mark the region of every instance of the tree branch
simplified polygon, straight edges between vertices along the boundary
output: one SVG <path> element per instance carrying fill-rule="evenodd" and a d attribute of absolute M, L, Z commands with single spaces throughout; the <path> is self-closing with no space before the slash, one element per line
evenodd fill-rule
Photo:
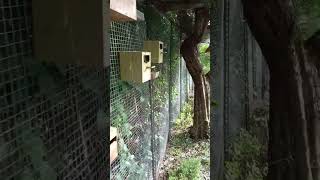
<path fill-rule="evenodd" d="M 193 34 L 197 43 L 200 43 L 202 40 L 202 38 L 208 26 L 209 18 L 209 9 L 207 8 L 197 8 L 195 11 L 195 23 L 193 27 Z"/>

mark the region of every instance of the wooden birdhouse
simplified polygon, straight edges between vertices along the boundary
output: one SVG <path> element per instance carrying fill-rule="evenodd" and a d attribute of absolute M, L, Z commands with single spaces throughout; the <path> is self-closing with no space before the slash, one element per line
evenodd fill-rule
<path fill-rule="evenodd" d="M 118 155 L 118 151 L 117 146 L 118 146 L 117 141 L 117 137 L 118 137 L 117 133 L 117 129 L 113 127 L 110 127 L 110 164 L 112 164 L 112 162 L 116 159 Z"/>
<path fill-rule="evenodd" d="M 143 48 L 144 51 L 151 52 L 152 56 L 152 60 L 151 58 L 152 63 L 163 63 L 163 54 L 164 50 L 163 52 L 164 47 L 163 46 L 163 42 L 159 41 L 151 41 L 147 40 L 149 41 L 144 41 Z"/>
<path fill-rule="evenodd" d="M 150 80 L 151 78 L 151 53 L 149 52 L 134 51 L 132 52 L 120 52 L 119 59 L 120 57 L 120 72 L 121 80 L 129 82 L 142 83 L 143 83 Z"/>

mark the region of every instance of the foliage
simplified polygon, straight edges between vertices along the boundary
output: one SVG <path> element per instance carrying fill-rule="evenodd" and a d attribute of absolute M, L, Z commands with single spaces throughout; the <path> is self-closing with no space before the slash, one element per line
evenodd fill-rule
<path fill-rule="evenodd" d="M 185 179 L 185 177 L 197 177 L 197 169 L 201 172 L 199 176 L 203 177 L 204 176 L 209 177 L 209 165 L 210 153 L 209 149 L 210 145 L 208 140 L 199 141 L 195 141 L 190 138 L 188 131 L 192 124 L 193 108 L 191 99 L 189 102 L 185 104 L 180 115 L 176 120 L 173 127 L 172 132 L 172 137 L 168 146 L 166 158 L 164 165 L 164 169 L 168 171 L 169 179 Z M 182 161 L 185 159 L 190 159 L 194 162 L 188 162 Z M 194 161 L 200 162 L 200 167 L 198 168 L 198 165 Z M 185 172 L 193 173 L 191 175 Z M 200 178 L 192 178 L 195 179 L 202 179 Z M 188 165 L 183 165 L 186 163 Z"/>
<path fill-rule="evenodd" d="M 117 115 L 117 117 L 113 119 L 112 124 L 114 126 L 118 129 L 119 133 L 118 134 L 119 158 L 120 162 L 119 167 L 120 167 L 120 171 L 127 171 L 132 176 L 136 177 L 140 177 L 145 176 L 145 171 L 144 173 L 145 168 L 135 160 L 135 156 L 131 153 L 125 141 L 125 140 L 130 138 L 132 134 L 132 126 L 128 121 L 128 117 L 123 106 L 124 105 L 117 105 L 115 109 L 114 110 Z M 121 173 L 117 173 L 116 179 L 123 179 Z"/>
<path fill-rule="evenodd" d="M 180 40 L 180 34 L 176 29 L 172 28 L 170 20 L 174 23 L 175 15 L 174 13 L 170 13 L 165 16 L 159 14 L 152 8 L 143 6 L 146 23 L 147 39 L 154 40 L 159 40 L 164 42 L 164 63 L 155 67 L 160 70 L 160 76 L 152 82 L 152 99 L 155 127 L 163 127 L 163 123 L 165 123 L 162 116 L 165 116 L 168 104 L 169 90 L 168 92 L 169 84 L 168 78 L 169 72 L 169 60 L 171 60 L 171 67 L 172 77 L 174 78 L 179 67 L 180 53 L 179 54 Z M 151 165 L 147 163 L 141 163 L 136 160 L 142 157 L 145 160 L 152 161 L 152 154 L 150 150 L 150 138 L 142 138 L 138 139 L 141 152 L 139 150 L 139 157 L 135 157 L 132 153 L 133 152 L 129 146 L 132 139 L 132 131 L 136 132 L 136 128 L 141 125 L 135 125 L 128 122 L 127 108 L 126 110 L 122 105 L 119 106 L 112 106 L 112 113 L 118 117 L 112 119 L 112 125 L 118 128 L 120 133 L 119 140 L 119 164 L 117 168 L 122 173 L 115 173 L 118 175 L 117 179 L 124 179 L 123 174 L 129 174 L 130 178 L 141 179 L 148 179 L 142 176 L 146 174 L 144 164 Z M 149 101 L 145 103 L 147 107 L 143 107 L 149 110 L 150 109 L 149 96 L 145 95 L 149 87 L 148 85 L 140 86 L 136 86 L 133 84 L 120 81 L 119 83 L 120 91 L 124 94 L 128 91 L 132 91 L 132 89 L 139 92 L 142 95 L 140 101 Z M 162 146 L 161 144 L 165 143 L 164 139 L 161 135 L 157 134 L 155 136 L 155 141 L 160 143 L 156 145 Z M 173 99 L 179 94 L 178 89 L 173 85 L 172 90 Z M 147 134 L 144 130 L 148 130 L 143 128 L 142 133 Z M 123 104 L 122 102 L 113 104 Z M 140 118 L 144 120 L 149 118 Z M 148 142 L 143 142 L 148 140 Z"/>
<path fill-rule="evenodd" d="M 180 47 L 180 34 L 177 30 L 174 25 L 176 22 L 176 14 L 172 12 L 168 13 L 164 16 L 160 14 L 156 10 L 151 7 L 144 7 L 144 11 L 147 28 L 147 38 L 153 40 L 160 40 L 164 42 L 164 52 L 165 50 L 164 57 L 164 63 L 160 70 L 162 74 L 155 82 L 155 89 L 162 89 L 165 87 L 169 87 L 169 83 L 167 79 L 167 71 L 169 74 L 169 64 L 171 65 L 171 73 L 176 73 L 179 63 L 180 59 L 180 55 L 179 51 Z M 168 91 L 156 91 L 153 96 L 154 100 L 154 104 L 160 107 L 164 107 L 168 95 Z M 173 94 L 172 92 L 173 97 L 177 97 L 178 93 L 177 89 L 173 85 Z M 170 64 L 169 60 L 173 61 Z"/>
<path fill-rule="evenodd" d="M 176 134 L 174 138 L 172 140 L 171 145 L 174 147 L 185 149 L 186 148 L 192 148 L 192 146 L 193 140 L 190 138 L 188 133 L 186 132 L 188 131 L 183 131 L 185 132 L 180 132 Z"/>
<path fill-rule="evenodd" d="M 231 156 L 229 161 L 225 161 L 226 171 L 226 179 L 231 180 L 263 180 L 267 173 L 267 151 L 268 131 L 267 133 L 268 125 L 267 126 L 268 118 L 268 107 L 263 107 L 261 108 L 256 108 L 251 115 L 251 117 L 248 122 L 248 130 L 242 129 L 239 135 L 231 140 L 231 145 L 229 146 L 228 153 Z"/>
<path fill-rule="evenodd" d="M 266 174 L 266 164 L 261 161 L 261 152 L 263 148 L 261 144 L 256 137 L 253 136 L 245 130 L 241 130 L 239 137 L 235 138 L 229 150 L 229 154 L 231 155 L 231 160 L 225 162 L 226 170 L 226 179 L 231 180 L 263 180 L 263 178 Z"/>
<path fill-rule="evenodd" d="M 180 117 L 176 119 L 175 124 L 175 128 L 184 130 L 190 127 L 191 125 L 192 127 L 192 123 L 193 119 L 192 120 L 193 112 L 193 107 L 191 103 L 185 103 L 185 105 L 183 107 L 182 111 L 179 116 Z"/>
<path fill-rule="evenodd" d="M 204 74 L 208 73 L 210 70 L 210 54 L 209 54 L 205 52 L 209 46 L 209 44 L 207 43 L 203 43 L 201 44 L 200 44 L 198 48 L 199 50 L 200 57 L 200 61 L 203 67 L 203 70 Z"/>
<path fill-rule="evenodd" d="M 180 43 L 180 35 L 179 31 L 175 28 L 176 18 L 176 14 L 173 12 L 168 13 L 164 16 L 160 14 L 154 9 L 150 7 L 145 7 L 144 11 L 145 19 L 147 26 L 147 34 L 149 39 L 153 40 L 157 39 L 163 41 L 165 47 L 169 47 L 172 49 L 166 49 L 172 51 L 172 59 L 176 59 L 179 55 Z M 172 41 L 170 41 L 170 40 L 172 36 Z"/>
<path fill-rule="evenodd" d="M 253 113 L 252 113 L 248 123 L 248 128 L 250 132 L 250 134 L 253 134 L 258 138 L 259 142 L 263 144 L 263 152 L 266 152 L 267 150 L 268 136 L 268 127 L 269 111 L 267 106 L 265 107 L 263 107 L 254 109 Z"/>
<path fill-rule="evenodd" d="M 175 170 L 171 171 L 169 174 L 169 180 L 196 180 L 200 179 L 200 174 L 201 164 L 200 160 L 195 158 L 190 158 L 192 159 L 185 160 L 182 162 L 180 167 Z"/>
<path fill-rule="evenodd" d="M 164 16 L 160 14 L 156 10 L 151 7 L 144 7 L 144 11 L 147 28 L 147 38 L 151 40 L 160 40 L 164 42 L 164 63 L 157 66 L 157 69 L 160 70 L 160 75 L 157 79 L 153 81 L 153 87 L 154 91 L 152 91 L 153 105 L 154 114 L 156 126 L 161 126 L 162 121 L 161 117 L 163 113 L 164 108 L 167 108 L 168 103 L 169 91 L 169 85 L 171 85 L 171 90 L 172 99 L 176 99 L 179 93 L 177 86 L 172 85 L 179 76 L 175 76 L 180 72 L 178 71 L 180 58 L 179 47 L 180 49 L 180 36 L 179 31 L 177 31 L 173 24 L 176 22 L 176 13 L 168 13 Z M 171 84 L 169 84 L 169 73 L 171 73 Z"/>
<path fill-rule="evenodd" d="M 164 91 L 158 90 L 153 93 L 153 99 L 154 103 L 153 103 L 156 109 L 157 111 L 157 109 L 165 106 L 168 95 L 168 91 Z M 155 81 L 154 82 L 154 89 L 163 89 L 167 87 L 168 87 L 168 82 L 166 77 L 163 73 L 163 75 L 159 76 L 157 80 Z"/>
<path fill-rule="evenodd" d="M 193 107 L 191 103 L 185 103 L 185 104 L 183 107 L 182 111 L 179 116 L 174 123 L 174 129 L 176 133 L 175 134 L 174 138 L 172 138 L 172 142 L 171 143 L 174 147 L 181 148 L 185 148 L 192 144 L 192 140 L 187 132 L 190 127 L 192 126 L 193 120 L 192 118 L 193 114 Z"/>
<path fill-rule="evenodd" d="M 318 0 L 312 0 L 306 1 L 300 0 L 296 0 L 296 12 L 298 20 L 298 25 L 301 30 L 302 35 L 304 39 L 308 39 L 309 38 L 316 32 L 320 30 L 320 1 Z"/>
<path fill-rule="evenodd" d="M 132 130 L 132 126 L 128 121 L 128 117 L 126 113 L 125 112 L 123 105 L 122 106 L 119 102 L 120 105 L 117 105 L 114 109 L 116 115 L 117 113 L 116 119 L 115 117 L 112 121 L 112 125 L 116 127 L 116 128 L 120 130 L 119 136 L 122 138 L 128 138 L 132 135 L 131 128 Z"/>

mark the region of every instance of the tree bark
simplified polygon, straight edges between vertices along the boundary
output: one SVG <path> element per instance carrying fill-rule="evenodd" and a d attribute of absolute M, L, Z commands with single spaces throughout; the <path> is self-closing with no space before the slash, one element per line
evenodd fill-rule
<path fill-rule="evenodd" d="M 195 13 L 195 22 L 193 26 L 192 34 L 187 34 L 187 38 L 183 42 L 181 46 L 181 53 L 186 63 L 187 68 L 193 80 L 194 84 L 194 112 L 193 125 L 190 130 L 191 136 L 196 139 L 204 139 L 209 137 L 208 130 L 209 132 L 209 104 L 208 91 L 209 91 L 206 78 L 199 60 L 199 54 L 197 45 L 201 42 L 204 33 L 207 27 L 209 19 L 209 13 L 207 8 L 198 8 Z"/>
<path fill-rule="evenodd" d="M 194 110 L 193 125 L 190 130 L 190 134 L 193 138 L 197 139 L 201 139 L 208 138 L 209 123 L 208 116 L 209 118 L 208 107 L 208 94 L 206 82 L 206 78 L 203 74 L 201 65 L 199 59 L 197 47 L 197 42 L 195 41 L 193 35 L 184 40 L 181 46 L 181 53 L 186 63 L 187 68 L 193 80 L 194 84 Z"/>
<path fill-rule="evenodd" d="M 320 83 L 319 58 L 311 48 L 306 48 L 299 37 L 295 24 L 295 19 L 292 13 L 293 11 L 290 0 L 242 0 L 244 5 L 244 12 L 251 30 L 259 44 L 268 64 L 270 71 L 270 104 L 269 141 L 269 167 L 268 180 L 281 180 L 285 179 L 296 180 L 320 180 L 319 168 L 320 160 L 320 119 L 319 107 L 320 91 L 319 87 Z"/>

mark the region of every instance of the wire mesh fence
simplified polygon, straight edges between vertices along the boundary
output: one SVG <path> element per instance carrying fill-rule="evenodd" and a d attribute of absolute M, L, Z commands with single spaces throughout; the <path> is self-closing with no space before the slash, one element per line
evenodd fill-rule
<path fill-rule="evenodd" d="M 119 144 L 119 156 L 111 166 L 111 179 L 151 179 L 156 177 L 160 164 L 165 152 L 170 124 L 178 115 L 181 105 L 187 100 L 190 84 L 190 79 L 183 61 L 178 55 L 179 41 L 179 33 L 171 29 L 171 22 L 165 17 L 155 14 L 146 21 L 126 23 L 112 23 L 110 31 L 111 53 L 111 69 L 93 69 L 72 65 L 57 65 L 38 61 L 33 58 L 32 39 L 32 11 L 31 0 L 2 0 L 0 4 L 0 126 L 0 179 L 20 180 L 29 179 L 109 179 L 106 165 L 109 154 L 106 147 L 109 146 L 106 134 L 110 111 L 111 125 L 118 127 L 120 133 Z M 162 74 L 156 80 L 140 85 L 127 83 L 119 80 L 119 66 L 118 51 L 128 51 L 141 50 L 144 39 L 155 39 L 165 42 L 167 51 L 164 58 L 164 62 L 159 68 Z"/>
<path fill-rule="evenodd" d="M 110 31 L 111 51 L 111 90 L 110 94 L 111 104 L 111 126 L 116 126 L 120 134 L 119 147 L 119 157 L 111 164 L 111 179 L 156 179 L 164 156 L 169 133 L 170 125 L 178 116 L 182 105 L 187 99 L 187 89 L 190 78 L 183 60 L 179 57 L 180 36 L 173 26 L 169 18 L 160 15 L 150 8 L 144 8 L 143 11 L 145 15 L 146 21 L 123 23 L 112 22 Z M 142 51 L 143 47 L 143 40 L 158 40 L 164 42 L 164 63 L 156 66 L 160 72 L 160 76 L 156 79 L 142 84 L 128 83 L 120 80 L 119 61 L 118 53 L 122 51 Z"/>
<path fill-rule="evenodd" d="M 20 180 L 33 179 L 107 179 L 107 175 L 105 163 L 107 162 L 107 149 L 105 148 L 108 144 L 106 137 L 107 126 L 105 117 L 108 111 L 106 104 L 107 69 L 91 69 L 70 65 L 57 65 L 41 63 L 33 58 L 32 41 L 32 13 L 31 0 L 2 0 L 0 4 L 0 119 L 0 179 Z"/>

